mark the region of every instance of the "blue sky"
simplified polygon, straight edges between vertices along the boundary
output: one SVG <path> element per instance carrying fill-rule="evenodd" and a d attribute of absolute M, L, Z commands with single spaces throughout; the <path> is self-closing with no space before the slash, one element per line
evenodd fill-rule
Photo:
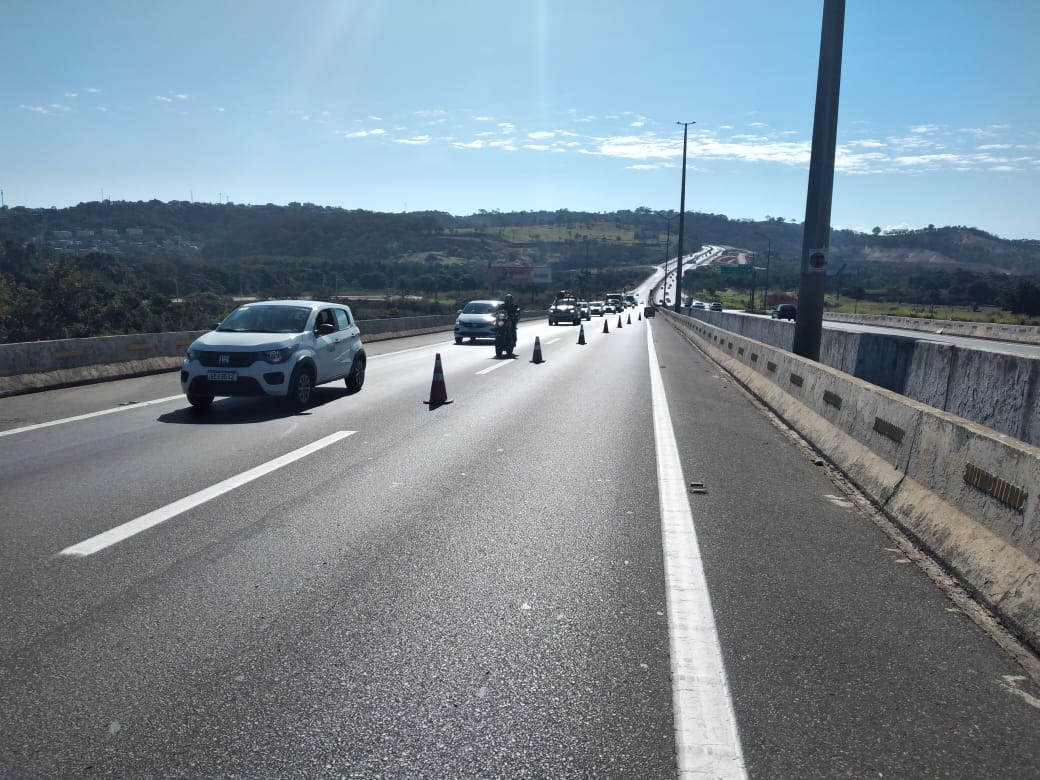
<path fill-rule="evenodd" d="M 679 209 L 683 121 L 695 121 L 689 136 L 687 209 L 749 219 L 804 217 L 823 0 L 299 0 L 179 0 L 175 2 L 8 0 L 0 29 L 4 76 L 0 83 L 0 184 L 7 206 L 58 207 L 104 198 L 282 204 L 294 201 L 385 211 L 441 210 L 455 214 L 563 208 L 598 212 L 632 208 Z M 1040 3 L 1035 0 L 848 0 L 832 225 L 849 229 L 969 225 L 1009 238 L 1040 238 Z"/>

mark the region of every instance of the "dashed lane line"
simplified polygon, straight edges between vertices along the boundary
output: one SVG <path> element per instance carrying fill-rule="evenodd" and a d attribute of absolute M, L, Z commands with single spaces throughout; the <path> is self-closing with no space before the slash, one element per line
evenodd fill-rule
<path fill-rule="evenodd" d="M 354 434 L 356 431 L 339 431 L 237 475 L 231 477 L 186 497 L 60 551 L 59 556 L 76 557 L 85 557 L 116 544 L 164 522 L 174 517 L 318 451 Z"/>

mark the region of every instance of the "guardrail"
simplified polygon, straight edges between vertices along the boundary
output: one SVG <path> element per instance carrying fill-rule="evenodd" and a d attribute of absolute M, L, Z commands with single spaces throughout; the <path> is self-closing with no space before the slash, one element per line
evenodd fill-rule
<path fill-rule="evenodd" d="M 821 337 L 820 362 L 824 364 L 931 406 L 971 420 L 1035 446 L 1040 446 L 1040 359 L 988 349 L 981 349 L 920 339 L 912 334 L 902 336 L 855 332 L 825 327 Z M 734 314 L 692 310 L 690 317 L 786 350 L 792 348 L 795 325 L 791 322 Z M 988 335 L 995 336 L 997 328 L 1029 327 L 1017 333 L 1020 342 L 1034 337 L 1040 343 L 1040 329 L 1029 326 L 992 326 Z M 980 323 L 973 335 L 978 336 L 986 328 Z M 895 322 L 887 320 L 876 324 L 892 326 Z"/>
<path fill-rule="evenodd" d="M 61 387 L 176 370 L 181 367 L 186 348 L 205 331 L 184 331 L 178 332 L 67 339 L 9 344 L 0 344 L 0 397 Z M 457 316 L 453 314 L 366 320 L 358 320 L 364 342 L 371 342 L 449 330 L 453 328 Z M 540 311 L 520 315 L 522 319 L 542 318 L 544 313 Z"/>
<path fill-rule="evenodd" d="M 705 352 L 804 437 L 878 505 L 883 512 L 948 568 L 1015 633 L 1040 652 L 1040 448 L 1016 441 L 989 428 L 906 397 L 826 365 L 796 355 L 784 349 L 713 326 L 707 322 L 660 309 L 661 314 L 693 345 Z"/>

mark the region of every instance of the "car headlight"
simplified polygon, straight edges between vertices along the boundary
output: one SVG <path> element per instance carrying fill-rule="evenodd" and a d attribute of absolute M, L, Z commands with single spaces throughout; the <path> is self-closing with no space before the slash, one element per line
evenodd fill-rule
<path fill-rule="evenodd" d="M 201 353 L 201 351 L 195 348 L 188 348 L 186 351 L 186 355 L 188 360 L 198 360 Z"/>
<path fill-rule="evenodd" d="M 259 359 L 272 364 L 284 363 L 296 350 L 295 346 L 274 349 L 261 351 L 257 354 Z"/>

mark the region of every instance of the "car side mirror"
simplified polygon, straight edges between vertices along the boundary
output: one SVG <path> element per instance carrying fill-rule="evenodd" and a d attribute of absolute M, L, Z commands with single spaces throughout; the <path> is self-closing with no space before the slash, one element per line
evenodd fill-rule
<path fill-rule="evenodd" d="M 316 333 L 321 336 L 330 335 L 336 331 L 336 327 L 329 323 L 324 323 L 317 326 Z"/>

